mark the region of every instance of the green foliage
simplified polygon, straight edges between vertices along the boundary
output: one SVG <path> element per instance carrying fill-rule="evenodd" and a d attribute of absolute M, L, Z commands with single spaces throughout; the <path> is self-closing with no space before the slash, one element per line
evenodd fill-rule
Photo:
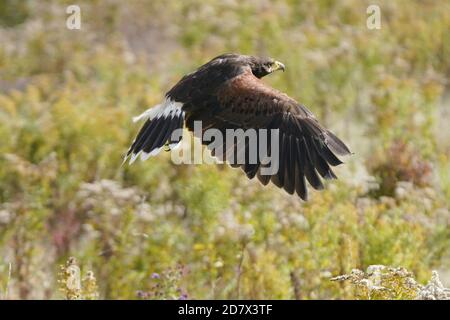
<path fill-rule="evenodd" d="M 432 269 L 445 270 L 450 267 L 450 145 L 447 82 L 450 69 L 448 31 L 450 27 L 450 12 L 447 1 L 423 2 L 379 1 L 382 12 L 382 30 L 366 29 L 366 2 L 357 0 L 327 1 L 269 1 L 155 0 L 149 1 L 80 1 L 82 30 L 67 30 L 64 25 L 64 9 L 67 1 L 29 1 L 19 10 L 15 1 L 3 1 L 0 16 L 1 27 L 0 72 L 0 298 L 97 298 L 127 299 L 232 298 L 255 299 L 269 298 L 302 299 L 327 298 L 355 298 L 355 292 L 344 285 L 329 281 L 330 277 L 377 264 L 400 266 L 412 271 L 420 284 L 430 278 Z M 340 180 L 327 183 L 325 192 L 311 192 L 311 200 L 305 203 L 271 186 L 262 188 L 257 181 L 248 181 L 240 171 L 221 165 L 173 165 L 167 152 L 132 166 L 121 166 L 122 158 L 138 129 L 131 117 L 160 102 L 164 93 L 180 76 L 219 54 L 232 51 L 273 56 L 287 65 L 286 73 L 269 76 L 266 81 L 307 105 L 321 120 L 347 142 L 355 154 L 336 170 Z M 72 255 L 96 274 L 83 274 L 89 293 L 58 292 L 58 267 Z M 387 298 L 411 298 L 407 293 Z"/>
<path fill-rule="evenodd" d="M 28 1 L 23 1 L 5 0 L 0 3 L 0 25 L 8 27 L 12 27 L 19 24 L 24 22 L 29 16 Z"/>

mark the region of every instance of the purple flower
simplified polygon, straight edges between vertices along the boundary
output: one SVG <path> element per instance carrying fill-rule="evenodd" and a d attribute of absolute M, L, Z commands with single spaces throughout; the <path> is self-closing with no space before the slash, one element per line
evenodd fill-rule
<path fill-rule="evenodd" d="M 148 297 L 148 293 L 141 290 L 138 290 L 136 293 L 138 297 L 139 298 L 144 299 Z"/>
<path fill-rule="evenodd" d="M 152 273 L 151 278 L 154 279 L 160 279 L 160 275 L 157 273 Z"/>
<path fill-rule="evenodd" d="M 180 295 L 179 300 L 187 300 L 188 296 L 186 293 L 184 293 Z"/>

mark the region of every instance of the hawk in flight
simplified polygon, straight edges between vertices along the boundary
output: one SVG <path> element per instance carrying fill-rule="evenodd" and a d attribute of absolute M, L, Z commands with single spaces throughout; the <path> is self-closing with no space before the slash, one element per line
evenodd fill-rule
<path fill-rule="evenodd" d="M 290 194 L 296 193 L 301 199 L 306 200 L 308 195 L 306 181 L 316 190 L 324 189 L 321 177 L 325 179 L 337 179 L 330 166 L 336 166 L 342 163 L 338 157 L 350 154 L 348 147 L 334 134 L 322 126 L 307 108 L 287 95 L 265 84 L 261 78 L 275 71 L 286 69 L 283 64 L 270 58 L 265 58 L 236 54 L 224 54 L 213 59 L 193 72 L 185 76 L 171 89 L 166 93 L 164 102 L 146 111 L 133 120 L 146 120 L 143 126 L 126 154 L 125 161 L 130 160 L 130 164 L 139 157 L 143 160 L 158 153 L 165 146 L 172 150 L 180 141 L 181 137 L 173 138 L 173 132 L 186 126 L 190 131 L 194 131 L 194 121 L 201 121 L 203 132 L 211 127 L 224 133 L 229 129 L 257 129 L 277 130 L 278 156 L 278 171 L 271 174 L 263 174 L 262 169 L 266 164 L 259 158 L 255 163 L 245 162 L 238 165 L 232 163 L 232 167 L 241 167 L 250 180 L 256 176 L 263 185 L 267 185 L 270 181 Z M 213 156 L 227 160 L 228 153 L 216 155 L 213 150 Z M 248 152 L 249 143 L 245 143 L 244 151 Z M 267 155 L 271 150 L 265 150 Z"/>

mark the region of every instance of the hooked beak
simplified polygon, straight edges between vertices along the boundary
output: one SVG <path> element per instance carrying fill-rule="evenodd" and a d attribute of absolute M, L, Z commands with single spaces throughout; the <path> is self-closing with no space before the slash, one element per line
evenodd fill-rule
<path fill-rule="evenodd" d="M 272 65 L 272 72 L 279 70 L 285 71 L 285 65 L 282 63 L 278 61 L 274 61 L 274 63 Z"/>

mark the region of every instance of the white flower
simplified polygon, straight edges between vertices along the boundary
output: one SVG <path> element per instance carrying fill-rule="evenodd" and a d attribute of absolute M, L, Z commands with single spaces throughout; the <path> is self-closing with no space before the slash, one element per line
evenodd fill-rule
<path fill-rule="evenodd" d="M 418 294 L 417 298 L 420 300 L 450 300 L 450 289 L 444 287 L 439 278 L 437 271 L 432 271 L 432 277 L 428 284 L 421 288 Z"/>
<path fill-rule="evenodd" d="M 8 224 L 12 219 L 13 215 L 10 211 L 6 210 L 0 210 L 0 224 Z"/>

